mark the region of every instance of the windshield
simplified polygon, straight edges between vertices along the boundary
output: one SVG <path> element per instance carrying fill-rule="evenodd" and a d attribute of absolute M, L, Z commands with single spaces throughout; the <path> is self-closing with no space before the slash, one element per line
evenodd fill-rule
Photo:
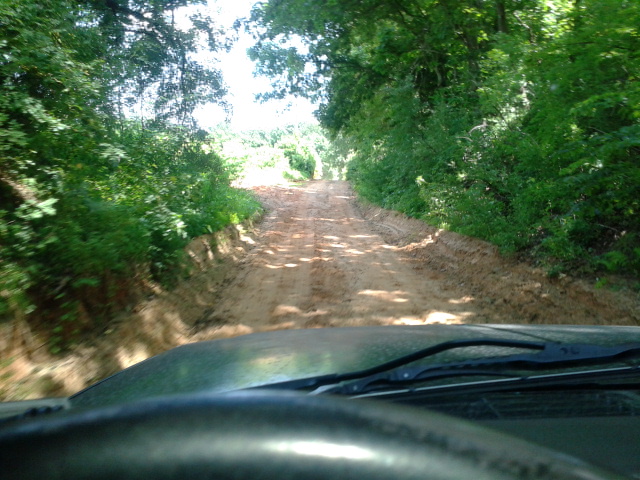
<path fill-rule="evenodd" d="M 364 369 L 439 343 L 487 336 L 533 342 L 561 341 L 564 334 L 552 325 L 603 326 L 601 338 L 571 339 L 571 344 L 608 342 L 617 326 L 638 326 L 640 127 L 640 32 L 640 5 L 632 0 L 592 0 L 335 2 L 224 0 L 0 0 L 0 400 L 67 397 L 139 363 L 177 347 L 218 339 L 225 340 L 207 366 L 179 357 L 162 380 L 155 373 L 113 392 L 154 392 L 241 388 Z M 366 334 L 368 348 L 352 334 L 291 343 L 285 332 L 359 328 L 408 327 L 405 339 L 385 333 Z M 527 353 L 480 344 L 438 353 L 437 363 Z M 226 339 L 278 332 L 283 341 L 249 342 L 255 351 Z M 432 339 L 409 339 L 417 330 L 433 326 Z M 112 386 L 152 367 L 146 366 L 107 382 Z M 495 325 L 510 325 L 513 335 Z"/>

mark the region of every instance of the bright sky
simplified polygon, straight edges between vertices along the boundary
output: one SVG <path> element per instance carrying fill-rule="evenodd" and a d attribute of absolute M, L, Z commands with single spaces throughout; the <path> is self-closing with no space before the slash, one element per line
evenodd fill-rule
<path fill-rule="evenodd" d="M 218 54 L 217 58 L 229 90 L 227 101 L 234 107 L 230 121 L 231 125 L 235 130 L 269 129 L 279 126 L 304 122 L 316 122 L 312 112 L 317 108 L 307 100 L 292 98 L 281 101 L 271 101 L 262 104 L 254 100 L 256 94 L 269 91 L 270 87 L 269 79 L 265 77 L 253 77 L 254 65 L 247 57 L 246 51 L 253 43 L 251 37 L 244 32 L 240 32 L 240 38 L 229 53 Z M 251 7 L 257 0 L 208 0 L 211 18 L 217 19 L 224 28 L 230 30 L 235 20 L 240 17 L 248 17 Z M 225 121 L 227 115 L 221 107 L 211 105 L 196 110 L 195 115 L 202 128 L 212 127 Z"/>

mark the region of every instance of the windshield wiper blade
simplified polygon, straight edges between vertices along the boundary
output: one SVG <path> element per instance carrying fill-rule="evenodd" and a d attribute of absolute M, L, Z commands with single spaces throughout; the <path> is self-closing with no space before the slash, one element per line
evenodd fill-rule
<path fill-rule="evenodd" d="M 622 358 L 640 353 L 640 344 L 633 344 L 613 346 L 603 346 L 583 344 L 542 343 L 542 350 L 533 354 L 520 354 L 489 358 L 474 359 L 449 363 L 398 368 L 366 376 L 347 383 L 323 389 L 321 393 L 332 393 L 350 395 L 365 393 L 392 386 L 405 385 L 448 377 L 474 375 L 515 377 L 522 376 L 513 372 L 514 368 L 530 370 L 567 367 L 578 364 L 583 365 L 608 363 Z"/>
<path fill-rule="evenodd" d="M 495 339 L 466 339 L 445 342 L 402 356 L 390 361 L 362 370 L 343 373 L 336 373 L 294 380 L 254 387 L 259 388 L 295 390 L 309 390 L 346 381 L 366 378 L 370 376 L 389 371 L 432 356 L 447 351 L 461 348 L 483 346 L 491 346 L 509 348 L 537 350 L 543 351 L 547 343 L 541 342 Z"/>
<path fill-rule="evenodd" d="M 604 346 L 495 339 L 465 339 L 445 342 L 426 348 L 367 369 L 343 373 L 336 373 L 258 386 L 253 388 L 266 389 L 303 390 L 344 394 L 363 393 L 369 384 L 378 382 L 396 383 L 417 381 L 420 375 L 429 375 L 429 372 L 439 371 L 441 379 L 444 371 L 450 370 L 449 374 L 443 376 L 453 376 L 453 370 L 465 368 L 470 369 L 485 367 L 490 367 L 494 373 L 501 368 L 509 368 L 519 365 L 532 368 L 555 367 L 573 363 L 604 363 L 615 360 L 624 355 L 631 355 L 640 352 L 640 344 L 634 344 L 608 347 Z M 538 350 L 537 354 L 526 354 L 474 359 L 416 367 L 417 371 L 403 368 L 413 362 L 425 359 L 442 352 L 463 348 L 479 346 L 490 346 L 519 349 Z"/>
<path fill-rule="evenodd" d="M 378 385 L 372 386 L 363 393 L 349 396 L 353 398 L 383 397 L 388 396 L 399 398 L 419 394 L 422 399 L 428 396 L 449 395 L 475 395 L 489 392 L 494 393 L 498 392 L 528 389 L 538 390 L 542 389 L 546 390 L 559 388 L 565 391 L 578 388 L 599 389 L 620 389 L 624 385 L 626 389 L 631 385 L 640 386 L 640 365 L 630 366 L 572 371 L 565 371 L 558 373 L 543 373 L 524 376 L 506 372 L 489 372 L 476 370 L 470 371 L 460 371 L 460 376 L 468 377 L 465 381 L 457 383 L 435 384 L 429 384 L 417 386 L 412 384 L 388 386 Z M 451 373 L 444 372 L 435 372 L 432 379 L 436 379 L 439 373 L 441 378 L 450 378 Z M 483 376 L 487 379 L 469 381 L 469 377 L 477 375 Z"/>

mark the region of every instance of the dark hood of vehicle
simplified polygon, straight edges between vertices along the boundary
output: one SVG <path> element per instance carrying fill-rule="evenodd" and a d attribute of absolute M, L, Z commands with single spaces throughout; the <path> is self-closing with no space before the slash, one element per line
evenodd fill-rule
<path fill-rule="evenodd" d="M 640 328 L 605 326 L 443 325 L 393 326 L 289 330 L 259 333 L 181 346 L 137 364 L 83 391 L 71 398 L 72 406 L 99 406 L 131 401 L 162 395 L 181 394 L 193 392 L 225 392 L 291 380 L 339 372 L 362 370 L 421 349 L 452 340 L 475 339 L 489 339 L 520 340 L 609 345 L 640 342 Z M 431 362 L 456 361 L 483 357 L 487 347 L 471 347 L 442 353 Z"/>

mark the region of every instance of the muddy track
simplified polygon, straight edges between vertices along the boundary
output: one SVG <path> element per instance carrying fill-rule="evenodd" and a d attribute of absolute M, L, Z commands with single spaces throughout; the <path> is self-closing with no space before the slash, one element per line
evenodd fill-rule
<path fill-rule="evenodd" d="M 8 360 L 0 365 L 0 398 L 12 399 L 69 394 L 152 355 L 185 343 L 278 329 L 380 325 L 447 323 L 472 323 L 640 325 L 640 305 L 637 293 L 593 288 L 593 283 L 569 278 L 549 279 L 543 271 L 499 255 L 494 247 L 479 240 L 436 229 L 396 213 L 358 203 L 346 182 L 315 181 L 295 186 L 253 187 L 267 209 L 261 222 L 253 230 L 242 232 L 230 227 L 227 233 L 198 238 L 187 250 L 194 262 L 192 275 L 171 291 L 158 291 L 112 322 L 108 328 L 83 341 L 67 355 L 51 357 L 41 339 L 41 348 L 11 352 Z"/>

